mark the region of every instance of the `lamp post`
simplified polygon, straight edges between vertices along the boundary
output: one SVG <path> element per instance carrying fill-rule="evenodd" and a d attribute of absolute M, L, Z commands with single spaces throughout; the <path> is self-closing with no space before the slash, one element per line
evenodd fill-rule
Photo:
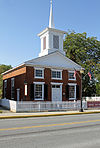
<path fill-rule="evenodd" d="M 83 111 L 82 100 L 82 74 L 84 73 L 84 69 L 82 69 L 80 70 L 81 78 L 81 105 L 80 112 L 85 112 Z"/>

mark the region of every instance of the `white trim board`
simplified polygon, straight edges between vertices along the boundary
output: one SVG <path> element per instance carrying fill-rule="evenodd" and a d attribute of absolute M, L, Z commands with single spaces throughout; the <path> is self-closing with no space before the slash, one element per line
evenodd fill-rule
<path fill-rule="evenodd" d="M 45 82 L 32 82 L 35 84 L 45 84 Z"/>
<path fill-rule="evenodd" d="M 63 83 L 61 83 L 51 82 L 51 85 L 63 85 Z"/>

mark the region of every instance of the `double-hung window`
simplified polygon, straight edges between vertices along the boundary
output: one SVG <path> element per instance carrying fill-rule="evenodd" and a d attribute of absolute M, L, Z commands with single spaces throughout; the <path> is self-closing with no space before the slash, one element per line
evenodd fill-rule
<path fill-rule="evenodd" d="M 15 95 L 15 88 L 14 90 L 15 83 L 15 79 L 13 77 L 11 80 L 11 99 L 14 99 Z"/>
<path fill-rule="evenodd" d="M 42 78 L 43 80 L 44 76 L 44 69 L 42 68 L 35 68 L 35 78 Z"/>
<path fill-rule="evenodd" d="M 68 79 L 71 80 L 76 80 L 75 72 L 73 71 L 69 71 L 68 74 Z"/>
<path fill-rule="evenodd" d="M 69 100 L 76 100 L 76 84 L 69 84 Z"/>
<path fill-rule="evenodd" d="M 60 79 L 61 81 L 62 77 L 62 70 L 53 70 L 52 69 L 51 74 L 52 79 Z"/>
<path fill-rule="evenodd" d="M 44 98 L 44 82 L 34 82 L 34 99 L 37 100 L 43 100 Z"/>
<path fill-rule="evenodd" d="M 4 98 L 6 98 L 7 90 L 7 80 L 4 80 Z"/>

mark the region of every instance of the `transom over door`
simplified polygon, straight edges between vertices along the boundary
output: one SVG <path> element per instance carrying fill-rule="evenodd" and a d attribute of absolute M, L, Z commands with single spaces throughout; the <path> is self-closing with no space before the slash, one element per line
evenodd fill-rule
<path fill-rule="evenodd" d="M 52 85 L 52 101 L 55 101 L 53 102 L 58 101 L 62 101 L 62 90 L 60 85 Z"/>

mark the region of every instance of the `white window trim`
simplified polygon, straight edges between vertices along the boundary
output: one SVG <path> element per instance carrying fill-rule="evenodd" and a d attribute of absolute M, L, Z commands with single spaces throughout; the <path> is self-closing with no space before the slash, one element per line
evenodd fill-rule
<path fill-rule="evenodd" d="M 70 79 L 69 77 L 69 73 L 74 73 L 76 71 L 68 71 L 68 80 L 71 80 L 76 81 L 76 77 L 75 75 L 74 79 Z"/>
<path fill-rule="evenodd" d="M 35 84 L 45 84 L 45 82 L 32 82 Z"/>
<path fill-rule="evenodd" d="M 76 86 L 78 84 L 74 83 L 68 83 L 68 85 L 72 85 Z"/>
<path fill-rule="evenodd" d="M 73 98 L 69 98 L 69 100 L 76 100 L 76 85 L 78 84 L 72 83 L 68 83 L 69 86 L 75 86 L 75 97 Z"/>
<path fill-rule="evenodd" d="M 51 82 L 51 85 L 63 85 L 63 83 L 59 83 Z"/>
<path fill-rule="evenodd" d="M 44 68 L 35 67 L 34 70 L 34 78 L 40 79 L 44 79 Z M 42 77 L 40 77 L 36 76 L 36 70 L 42 70 Z"/>
<path fill-rule="evenodd" d="M 42 98 L 35 98 L 34 96 L 34 100 L 38 101 L 39 99 L 40 101 L 44 100 L 44 86 L 45 82 L 33 82 L 34 84 L 38 84 L 42 85 Z M 35 86 L 34 88 L 34 95 L 35 93 Z"/>
<path fill-rule="evenodd" d="M 52 69 L 51 70 L 51 79 L 58 80 L 62 80 L 62 71 L 64 70 Z M 61 78 L 53 78 L 52 75 L 52 71 L 54 71 L 58 72 L 56 71 L 61 72 Z"/>

